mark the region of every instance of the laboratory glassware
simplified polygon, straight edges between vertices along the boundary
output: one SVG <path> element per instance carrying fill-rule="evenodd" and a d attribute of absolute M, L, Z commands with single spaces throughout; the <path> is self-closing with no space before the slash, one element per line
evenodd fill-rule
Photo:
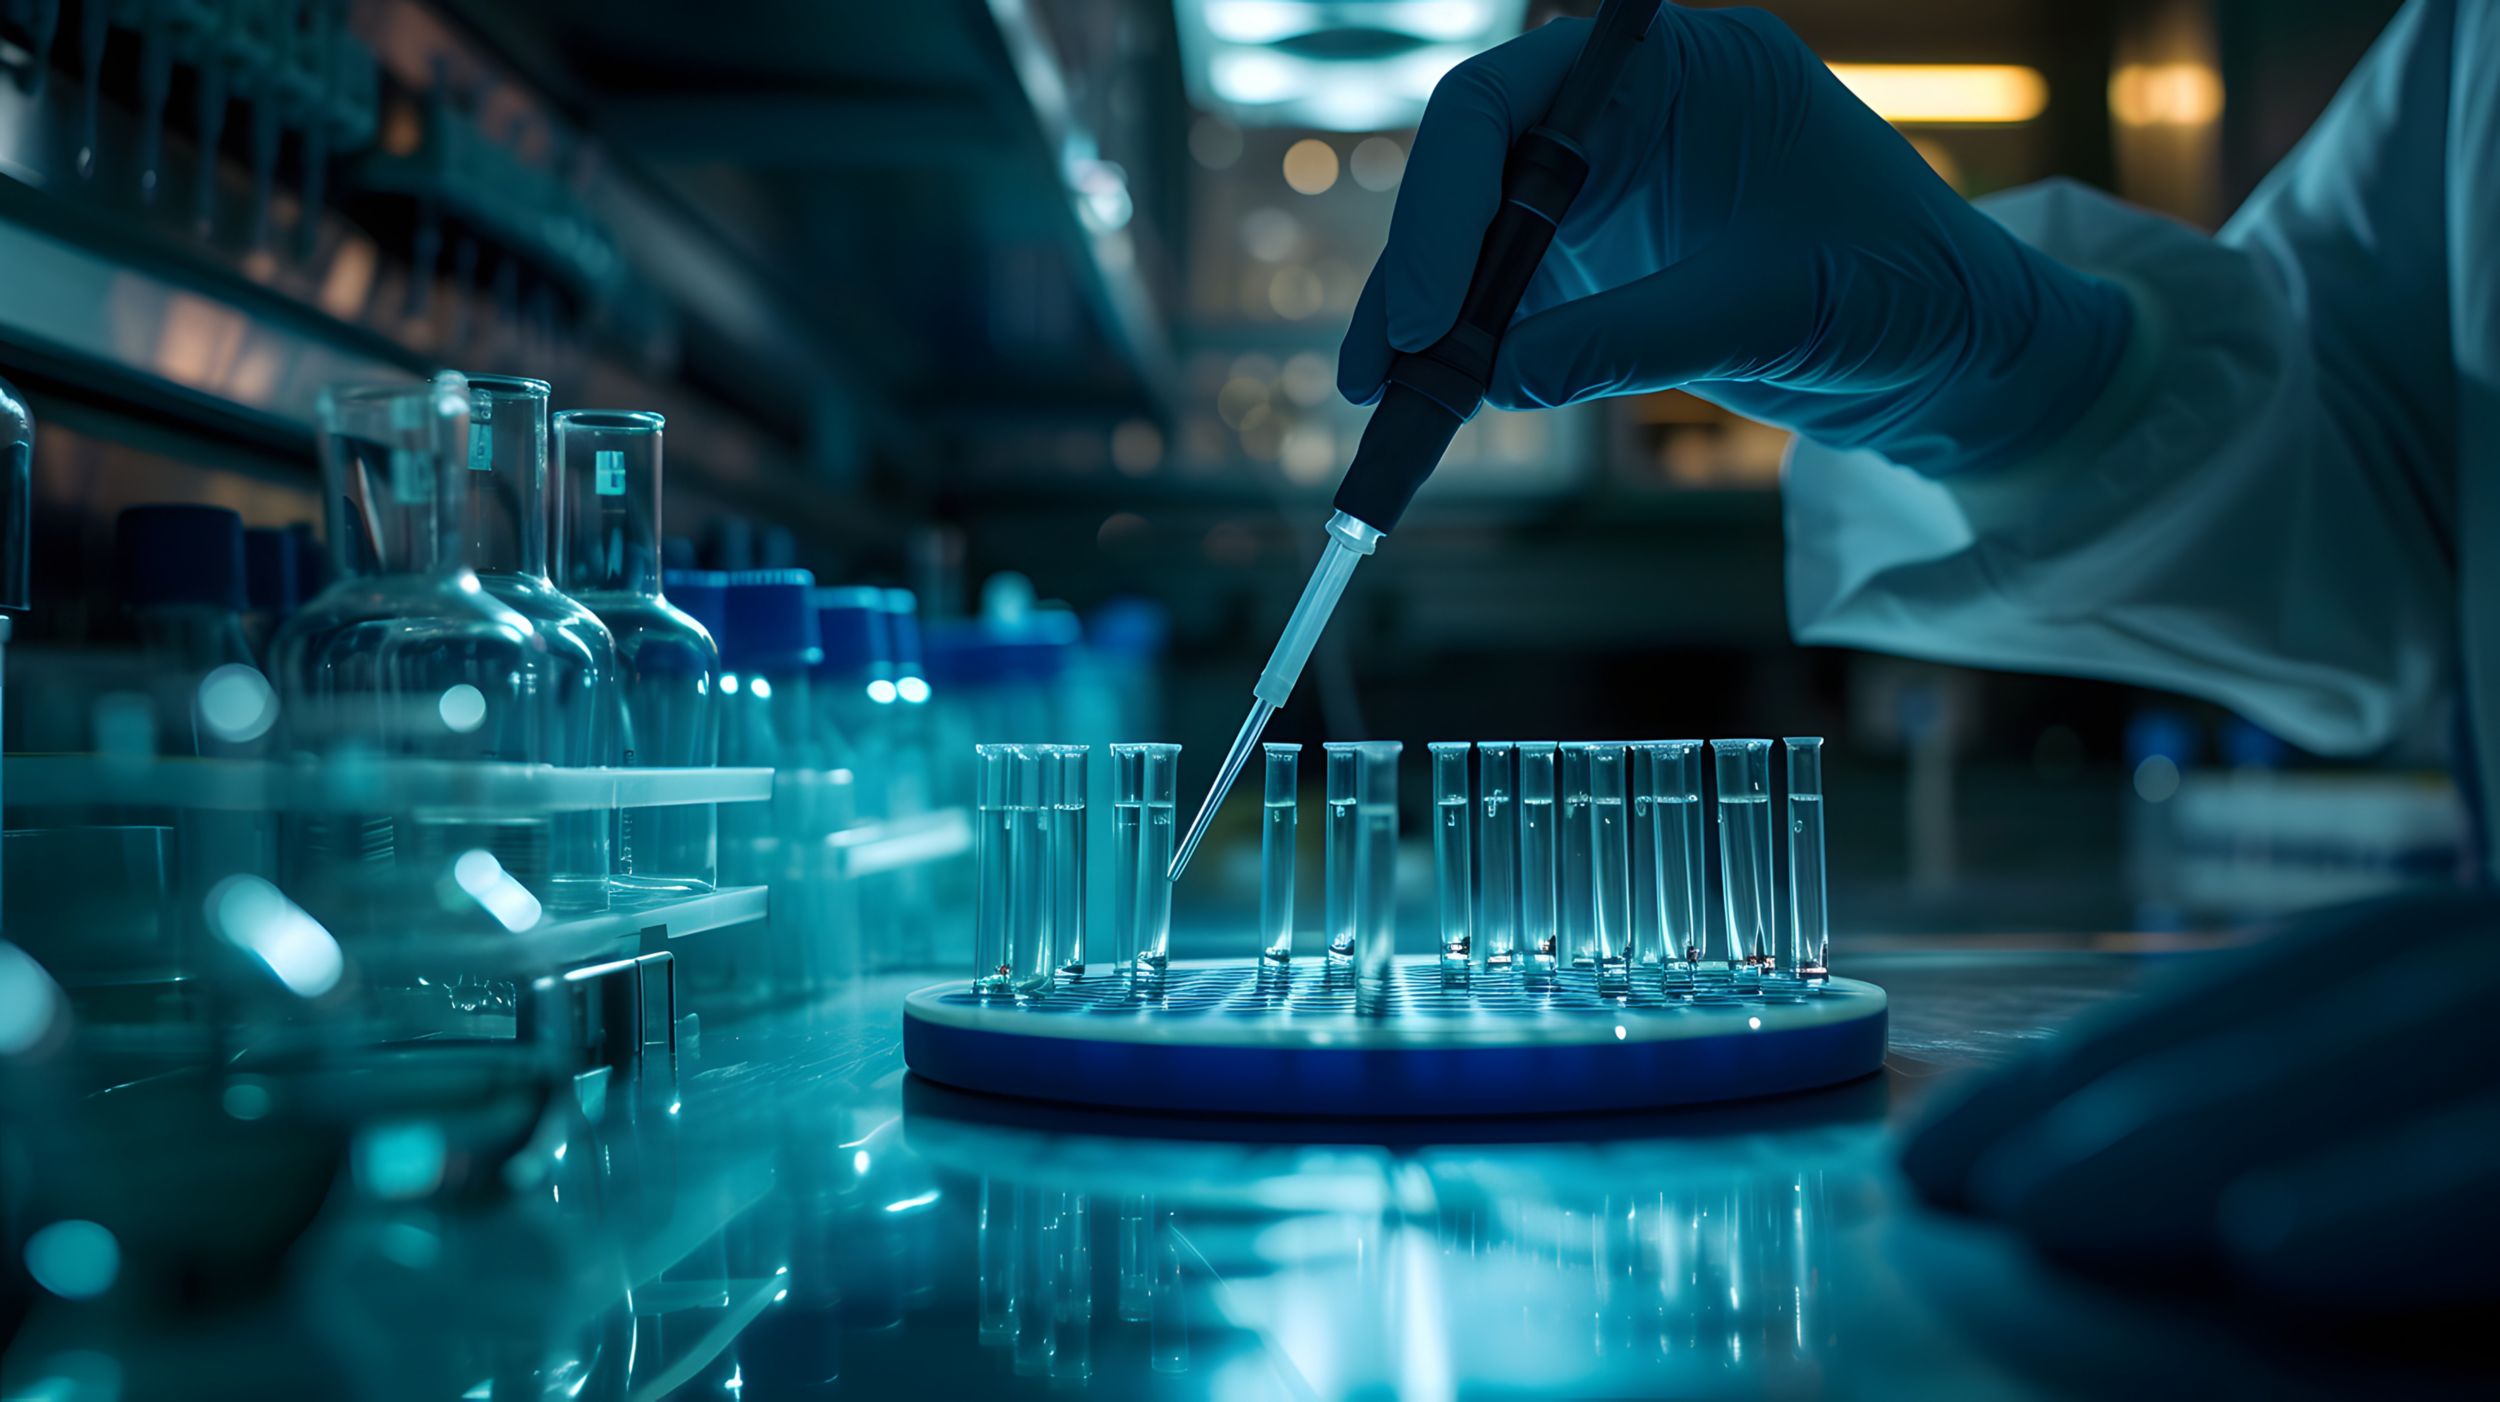
<path fill-rule="evenodd" d="M 471 396 L 465 377 L 443 372 L 413 384 L 330 388 L 320 396 L 318 413 L 334 580 L 281 627 L 270 645 L 269 672 L 281 699 L 281 723 L 290 749 L 332 759 L 324 777 L 341 785 L 360 784 L 360 756 L 385 755 L 439 760 L 544 762 L 547 700 L 554 688 L 546 641 L 527 618 L 485 590 L 458 549 L 464 492 L 450 490 L 452 470 L 466 471 Z M 286 889 L 333 929 L 371 917 L 397 923 L 405 919 L 404 894 L 433 889 L 463 857 L 480 852 L 539 903 L 547 897 L 549 822 L 544 814 L 458 810 L 414 814 L 314 815 L 298 825 L 280 855 L 294 867 Z M 398 889 L 376 875 L 386 865 L 401 879 Z"/>
<path fill-rule="evenodd" d="M 695 569 L 663 570 L 664 595 L 671 605 L 701 627 L 718 649 L 725 627 L 725 609 L 728 574 L 722 571 Z"/>
<path fill-rule="evenodd" d="M 569 409 L 554 416 L 560 511 L 556 568 L 565 588 L 600 620 L 613 643 L 619 699 L 607 712 L 620 731 L 608 761 L 627 767 L 710 767 L 720 760 L 722 657 L 711 627 L 678 605 L 678 585 L 660 569 L 664 418 L 656 413 Z M 619 815 L 614 881 L 626 892 L 650 895 L 694 893 L 713 889 L 719 874 L 719 820 L 713 804 L 628 808 Z M 725 603 L 726 576 L 695 571 L 682 592 L 705 603 L 715 624 Z"/>
<path fill-rule="evenodd" d="M 539 379 L 471 374 L 472 409 L 464 454 L 443 469 L 452 478 L 461 553 L 488 592 L 530 620 L 546 643 L 552 688 L 547 700 L 546 762 L 567 768 L 619 764 L 623 724 L 618 653 L 609 629 L 589 607 L 557 587 L 549 574 L 550 530 L 561 489 L 551 490 L 549 478 L 549 385 Z M 552 907 L 574 911 L 602 909 L 608 901 L 618 818 L 608 810 L 562 812 L 551 818 Z"/>
<path fill-rule="evenodd" d="M 1474 933 L 1479 961 L 1487 970 L 1511 970 L 1517 961 L 1518 919 L 1517 817 L 1514 804 L 1516 747 L 1509 742 L 1479 742 L 1481 776 L 1480 873 L 1478 916 Z"/>
<path fill-rule="evenodd" d="M 1723 957 L 1713 957 L 1710 946 L 1706 830 L 1704 825 L 1702 743 L 1694 739 L 1645 744 L 1651 763 L 1648 792 L 1652 803 L 1650 850 L 1657 868 L 1662 948 L 1662 990 L 1674 996 L 1695 993 L 1698 979 L 1715 987 L 1726 983 L 1727 965 Z"/>
<path fill-rule="evenodd" d="M 1523 127 L 1505 169 L 1503 200 L 1481 244 L 1455 326 L 1431 346 L 1397 355 L 1336 495 L 1325 548 L 1253 689 L 1254 702 L 1170 869 L 1175 880 L 1197 848 L 1217 808 L 1254 750 L 1269 718 L 1284 704 L 1356 567 L 1397 524 L 1409 502 L 1482 398 L 1497 346 L 1554 233 L 1587 175 L 1584 140 L 1605 105 L 1621 69 L 1654 20 L 1659 0 L 1605 0 L 1541 122 Z"/>
<path fill-rule="evenodd" d="M 1593 970 L 1597 963 L 1590 764 L 1590 746 L 1573 742 L 1559 745 L 1555 835 L 1559 849 L 1558 878 L 1561 942 L 1557 966 Z"/>
<path fill-rule="evenodd" d="M 1044 948 L 1048 943 L 1051 850 L 1044 806 L 1046 779 L 1041 756 L 1028 746 L 1013 744 L 976 745 L 978 831 L 973 990 L 987 997 L 1017 997 L 1047 991 L 1053 976 Z"/>
<path fill-rule="evenodd" d="M 7 613 L 28 608 L 32 455 L 35 425 L 22 399 L 6 381 L 0 379 L 0 670 L 4 670 L 5 651 L 13 626 Z"/>
<path fill-rule="evenodd" d="M 1090 746 L 1079 744 L 1052 744 L 1039 747 L 1046 770 L 1047 837 L 1053 955 L 1059 975 L 1081 980 L 1087 969 L 1087 831 Z"/>
<path fill-rule="evenodd" d="M 1722 896 L 1727 932 L 1726 951 L 1739 988 L 1778 976 L 1778 966 L 1768 739 L 1725 739 L 1712 741 L 1720 841 Z"/>
<path fill-rule="evenodd" d="M 1357 857 L 1360 748 L 1357 742 L 1328 742 L 1324 744 L 1325 786 L 1324 932 L 1328 965 L 1331 969 L 1350 968 L 1356 949 L 1357 913 Z"/>
<path fill-rule="evenodd" d="M 1292 957 L 1297 889 L 1298 763 L 1301 745 L 1288 743 L 1265 744 L 1264 811 L 1261 852 L 1262 877 L 1260 911 L 1262 965 L 1284 967 Z"/>
<path fill-rule="evenodd" d="M 1172 883 L 1167 874 L 1176 834 L 1175 814 L 1178 759 L 1182 747 L 1177 744 L 1138 744 L 1138 780 L 1136 815 L 1137 844 L 1131 966 L 1140 987 L 1161 979 L 1167 963 L 1172 911 Z"/>
<path fill-rule="evenodd" d="M 1822 739 L 1818 737 L 1789 737 L 1783 740 L 1787 781 L 1790 918 L 1789 974 L 1816 986 L 1826 981 L 1829 928 L 1822 770 Z"/>
<path fill-rule="evenodd" d="M 1657 972 L 1673 958 L 1666 953 L 1664 874 L 1658 832 L 1664 821 L 1664 806 L 1660 799 L 1657 766 L 1660 747 L 1654 743 L 1636 743 L 1627 747 L 1629 805 L 1630 890 L 1627 959 L 1636 977 Z"/>
<path fill-rule="evenodd" d="M 1529 972 L 1549 977 L 1556 968 L 1558 936 L 1555 807 L 1557 744 L 1553 742 L 1521 742 L 1516 746 L 1518 769 L 1520 939 Z"/>
<path fill-rule="evenodd" d="M 1590 744 L 1582 746 L 1590 792 L 1586 820 L 1589 831 L 1592 922 L 1591 948 L 1602 991 L 1618 992 L 1628 985 L 1631 931 L 1626 752 L 1621 744 Z"/>
<path fill-rule="evenodd" d="M 1428 746 L 1432 764 L 1435 802 L 1434 848 L 1439 921 L 1439 946 L 1444 976 L 1464 981 L 1470 971 L 1474 956 L 1471 876 L 1473 871 L 1472 804 L 1468 768 L 1470 742 L 1433 742 Z"/>
<path fill-rule="evenodd" d="M 1396 865 L 1399 829 L 1397 774 L 1402 745 L 1397 742 L 1363 742 L 1359 747 L 1357 818 L 1359 827 L 1355 865 L 1356 902 L 1355 925 L 1358 1011 L 1385 1012 L 1395 956 Z"/>
<path fill-rule="evenodd" d="M 1145 756 L 1143 745 L 1122 743 L 1110 745 L 1112 814 L 1113 820 L 1111 893 L 1113 946 L 1110 956 L 1123 974 L 1132 968 L 1138 948 L 1136 937 L 1141 869 Z"/>
<path fill-rule="evenodd" d="M 719 817 L 723 877 L 745 885 L 795 876 L 785 863 L 808 845 L 808 839 L 831 830 L 822 811 L 832 759 L 818 739 L 810 676 L 820 654 L 811 574 L 804 570 L 756 570 L 732 574 L 725 593 L 722 651 L 722 763 L 775 769 L 773 798 L 769 804 L 727 804 Z"/>
<path fill-rule="evenodd" d="M 823 653 L 814 688 L 825 731 L 839 736 L 852 757 L 864 813 L 873 817 L 887 816 L 893 746 L 891 714 L 897 699 L 890 654 L 890 618 L 881 588 L 851 586 L 818 589 L 816 599 Z"/>

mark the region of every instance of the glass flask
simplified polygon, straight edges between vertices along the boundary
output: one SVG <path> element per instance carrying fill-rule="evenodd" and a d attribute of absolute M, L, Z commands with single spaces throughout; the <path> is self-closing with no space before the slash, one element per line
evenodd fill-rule
<path fill-rule="evenodd" d="M 470 421 L 465 449 L 445 470 L 450 474 L 460 554 L 488 592 L 530 620 L 546 642 L 550 672 L 544 761 L 566 768 L 619 764 L 622 726 L 618 653 L 610 630 L 593 610 L 556 586 L 549 573 L 550 525 L 561 488 L 551 495 L 548 456 L 550 386 L 537 379 L 472 374 Z M 558 812 L 551 820 L 552 907 L 566 911 L 602 910 L 607 905 L 618 819 L 611 811 Z"/>
<path fill-rule="evenodd" d="M 536 905 L 550 896 L 549 821 L 544 814 L 465 809 L 390 812 L 386 792 L 361 810 L 357 794 L 374 789 L 370 758 L 540 762 L 546 758 L 546 701 L 554 687 L 546 640 L 527 618 L 488 592 L 460 556 L 458 512 L 465 494 L 446 489 L 447 469 L 466 457 L 471 396 L 464 376 L 444 372 L 414 384 L 331 388 L 318 403 L 328 528 L 336 579 L 281 627 L 270 645 L 269 671 L 279 694 L 286 746 L 324 760 L 323 781 L 341 802 L 289 820 L 280 862 L 288 892 L 333 929 L 401 928 L 412 908 L 422 908 L 465 857 L 475 886 L 490 862 L 496 891 L 515 883 Z M 507 901 L 495 922 L 514 929 L 536 924 L 536 913 Z"/>
<path fill-rule="evenodd" d="M 672 602 L 660 565 L 664 419 L 655 413 L 570 409 L 555 415 L 558 516 L 556 566 L 565 590 L 595 614 L 614 641 L 620 704 L 612 709 L 621 725 L 609 762 L 627 767 L 707 767 L 719 762 L 721 656 L 711 629 Z M 619 891 L 634 895 L 686 894 L 711 890 L 718 880 L 717 809 L 711 804 L 629 808 L 618 815 L 614 881 Z M 725 582 L 716 574 L 691 583 L 717 608 Z"/>
<path fill-rule="evenodd" d="M 818 589 L 816 599 L 823 656 L 815 681 L 815 698 L 821 711 L 820 728 L 840 737 L 852 756 L 863 815 L 882 817 L 892 812 L 889 800 L 893 779 L 893 713 L 899 700 L 891 655 L 891 615 L 881 588 L 855 586 Z"/>

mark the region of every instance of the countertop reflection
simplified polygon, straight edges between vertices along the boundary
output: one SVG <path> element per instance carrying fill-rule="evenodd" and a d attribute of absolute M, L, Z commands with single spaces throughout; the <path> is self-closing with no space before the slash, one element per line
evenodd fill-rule
<path fill-rule="evenodd" d="M 663 1399 L 1058 1393 L 1240 1397 L 1907 1394 L 1934 1397 L 2106 1391 L 2158 1364 L 2175 1385 L 2296 1393 L 2391 1381 L 2385 1356 L 2291 1354 L 2263 1326 L 2202 1303 L 2130 1298 L 2050 1270 L 1989 1230 L 1915 1208 L 1891 1167 L 1894 1130 L 1945 1073 L 1994 1060 L 2134 985 L 2157 955 L 2003 951 L 1868 956 L 1849 968 L 1893 993 L 1893 1050 L 1884 1074 L 1845 1088 L 1751 1104 L 1644 1116 L 1405 1126 L 1387 1137 L 1351 1125 L 1132 1118 L 988 1100 L 915 1080 L 901 1068 L 898 997 L 919 979 L 864 983 L 825 1005 L 705 1030 L 669 1080 L 608 1086 L 468 1201 L 334 1203 L 290 1258 L 283 1288 L 227 1311 L 49 1306 L 30 1317 L 9 1359 L 11 1395 Z"/>

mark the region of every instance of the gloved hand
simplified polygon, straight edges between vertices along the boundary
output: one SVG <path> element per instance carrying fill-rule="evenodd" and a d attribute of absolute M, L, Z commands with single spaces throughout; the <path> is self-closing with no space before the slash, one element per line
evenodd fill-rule
<path fill-rule="evenodd" d="M 2259 945 L 2189 962 L 2170 985 L 2136 998 L 2099 1023 L 2076 1028 L 1930 1114 L 1904 1148 L 1904 1172 L 1931 1202 L 2000 1218 L 2061 1259 L 2167 1281 L 2202 1272 L 2320 1308 L 2414 1315 L 2500 1302 L 2500 1089 L 2495 1089 L 2488 988 L 2500 968 L 2500 899 L 2471 891 L 2397 897 L 2308 915 Z"/>
<path fill-rule="evenodd" d="M 1935 474 L 2017 461 L 2051 442 L 2089 406 L 2123 352 L 2132 317 L 2121 289 L 2057 264 L 1966 203 L 1778 21 L 1756 10 L 1689 10 L 1668 4 L 1626 68 L 1588 146 L 1592 168 L 1499 350 L 1487 402 L 1513 410 L 1676 386 L 1836 448 L 1873 448 L 1901 465 Z M 1379 396 L 1392 353 L 1427 347 L 1452 326 L 1499 195 L 1505 152 L 1547 109 L 1589 26 L 1558 20 L 1459 65 L 1437 87 L 1412 147 L 1385 251 L 1370 276 L 1340 353 L 1340 391 L 1357 404 Z"/>

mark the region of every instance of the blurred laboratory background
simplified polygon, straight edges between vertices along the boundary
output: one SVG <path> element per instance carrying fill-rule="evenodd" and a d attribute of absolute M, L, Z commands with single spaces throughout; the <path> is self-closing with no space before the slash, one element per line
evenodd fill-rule
<path fill-rule="evenodd" d="M 807 1223 L 973 1210 L 948 1175 L 1084 1149 L 933 1112 L 910 1157 L 888 1158 L 890 1111 L 817 1106 L 741 1168 L 673 1146 L 628 1187 L 516 1147 L 545 1130 L 504 1062 L 374 1092 L 413 1040 L 547 1038 L 619 1077 L 658 1053 L 729 1057 L 742 1015 L 899 971 L 969 972 L 974 741 L 1084 741 L 1103 807 L 1111 740 L 1178 741 L 1184 820 L 1322 543 L 1329 499 L 1365 417 L 1335 391 L 1336 344 L 1389 224 L 1415 125 L 1436 82 L 1461 59 L 1588 2 L 1540 0 L 708 0 L 0 0 L 0 463 L 6 463 L 6 834 L 0 1060 L 76 1031 L 78 1062 L 9 1070 L 20 1105 L 115 1085 L 140 1103 L 126 1114 L 10 1120 L 8 1232 L 50 1297 L 136 1287 L 169 1320 L 305 1239 L 364 1291 L 350 1341 L 406 1303 L 359 1262 L 431 1263 L 461 1237 L 385 1211 L 343 1234 L 301 1235 L 334 1197 L 270 1179 L 263 1143 L 194 1162 L 204 1192 L 254 1183 L 248 1234 L 138 1221 L 110 1174 L 64 1185 L 24 1165 L 111 1162 L 142 1124 L 267 1121 L 334 1148 L 371 1203 L 492 1196 L 526 1156 L 560 1200 L 712 1193 L 624 1260 L 576 1260 L 525 1227 L 491 1247 L 533 1289 L 642 1298 L 551 1374 L 536 1340 L 406 1348 L 412 1395 L 539 1396 L 641 1347 L 633 1396 L 739 1395 L 729 1336 L 781 1298 L 770 1264 L 841 1255 Z M 2467 839 L 2440 736 L 2364 761 L 2321 761 L 2208 704 L 2103 682 L 1942 666 L 1792 643 L 1782 596 L 1779 432 L 1672 392 L 1532 414 L 1483 412 L 1351 591 L 1271 741 L 1487 738 L 1825 735 L 1836 950 L 1920 939 L 2215 931 L 2354 896 L 2452 880 Z M 2062 175 L 2215 228 L 2304 133 L 2397 0 L 1769 0 L 1777 14 L 1968 196 Z M 500 734 L 509 706 L 630 682 L 650 785 L 446 771 L 450 760 L 603 768 L 591 743 Z M 1150 1171 L 1194 1177 L 1217 1215 L 1333 1188 L 1327 1153 L 1239 1180 L 1176 1151 L 1093 1209 L 1144 1236 L 1120 1286 L 1193 1276 L 1147 1198 Z M 1175 955 L 1232 951 L 1258 898 L 1258 805 L 1239 796 L 1176 894 Z M 8 1395 L 72 1397 L 142 1365 L 34 1309 L 13 1271 L 0 1331 L 28 1324 Z M 1883 1268 L 1803 1233 L 1728 1244 L 1727 1271 L 1797 1285 L 1796 1358 L 1809 1354 L 1809 1304 Z M 874 1238 L 893 1298 L 805 1281 L 798 1302 L 830 1319 L 919 1310 L 922 1237 Z M 1084 1199 L 1048 1177 L 980 1186 L 979 1221 L 1009 1231 L 1086 1230 Z M 1710 1203 L 1849 1214 L 1855 1178 L 1712 1179 Z M 905 1330 L 930 1386 L 975 1389 L 969 1323 Z M 273 1367 L 258 1395 L 346 1396 L 342 1344 Z M 422 585 L 432 512 L 465 512 L 467 595 Z M 1468 1228 L 1564 1242 L 1626 1204 L 1610 1198 Z M 578 659 L 509 655 L 515 613 L 552 638 L 598 635 Z M 200 1104 L 168 1088 L 171 1071 L 255 1058 Z M 751 825 L 796 804 L 821 841 L 799 854 Z M 507 496 L 466 478 L 481 454 L 533 464 Z M 1179 1331 L 1134 1345 L 1160 1377 L 1191 1366 Z M 679 1109 L 671 1080 L 621 1115 L 648 1133 Z M 775 1166 L 825 1194 L 756 1214 Z M 1410 841 L 1401 883 L 1428 901 L 1428 846 Z M 679 704 L 735 716 L 668 740 Z M 397 704 L 414 696 L 429 741 L 401 744 Z M 813 710 L 766 716 L 765 678 Z M 906 1368 L 858 1342 L 869 1376 Z"/>

